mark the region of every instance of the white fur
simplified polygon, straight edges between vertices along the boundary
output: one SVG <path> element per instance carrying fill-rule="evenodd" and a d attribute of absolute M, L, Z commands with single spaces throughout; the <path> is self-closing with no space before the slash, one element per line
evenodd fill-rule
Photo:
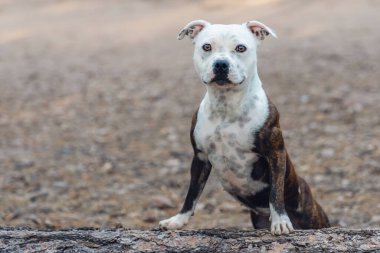
<path fill-rule="evenodd" d="M 180 213 L 168 219 L 163 220 L 159 222 L 159 227 L 165 229 L 173 230 L 178 229 L 180 229 L 185 226 L 188 222 L 193 212 L 194 211 L 189 211 L 191 212 L 184 213 Z"/>
<path fill-rule="evenodd" d="M 214 76 L 213 69 L 213 65 L 216 60 L 227 60 L 230 64 L 230 68 L 229 79 L 234 83 L 241 83 L 246 79 L 250 79 L 257 74 L 256 67 L 256 50 L 258 43 L 258 39 L 256 38 L 245 24 L 241 25 L 223 25 L 216 24 L 205 26 L 198 36 L 194 38 L 194 43 L 195 49 L 193 57 L 196 72 L 197 72 L 203 83 L 209 84 Z M 239 53 L 235 51 L 236 45 L 243 45 L 247 47 L 247 51 L 243 53 Z M 211 44 L 212 48 L 211 52 L 205 52 L 201 47 L 206 43 Z"/>
<path fill-rule="evenodd" d="M 258 181 L 254 181 L 250 175 L 252 170 L 252 164 L 258 160 L 257 154 L 253 153 L 255 133 L 261 128 L 268 116 L 268 101 L 259 81 L 247 85 L 241 91 L 226 94 L 226 98 L 231 104 L 227 106 L 227 112 L 221 106 L 214 98 L 221 94 L 214 94 L 220 92 L 217 87 L 208 87 L 208 90 L 199 108 L 197 122 L 194 132 L 195 141 L 198 149 L 202 151 L 199 157 L 209 160 L 217 174 L 225 190 L 232 194 L 245 195 L 253 194 L 264 189 L 268 184 Z M 243 124 L 240 120 L 232 121 L 241 117 L 247 117 Z M 242 116 L 245 112 L 246 116 Z"/>
<path fill-rule="evenodd" d="M 271 216 L 270 215 L 271 223 L 271 233 L 274 235 L 288 234 L 293 231 L 294 231 L 294 229 L 290 220 L 287 214 L 280 214 L 276 212 L 271 203 L 269 204 L 270 208 L 270 212 Z"/>
<path fill-rule="evenodd" d="M 258 160 L 257 154 L 253 153 L 255 133 L 263 126 L 268 116 L 268 101 L 257 72 L 257 60 L 256 49 L 258 44 L 257 39 L 247 27 L 247 25 L 209 25 L 194 39 L 195 49 L 193 58 L 196 71 L 207 88 L 206 94 L 200 105 L 194 135 L 197 148 L 202 151 L 198 157 L 203 160 L 208 159 L 216 172 L 225 190 L 234 195 L 250 195 L 262 190 L 269 185 L 260 181 L 255 181 L 251 179 L 252 164 Z M 234 83 L 221 87 L 211 82 L 214 76 L 213 65 L 216 60 L 227 60 L 230 66 L 229 79 Z M 239 53 L 235 51 L 236 45 L 243 45 L 247 47 L 246 53 Z M 201 46 L 207 43 L 212 44 L 212 52 L 204 52 Z"/>
<path fill-rule="evenodd" d="M 186 34 L 192 38 L 195 47 L 193 59 L 196 71 L 200 78 L 207 88 L 206 94 L 200 105 L 196 125 L 194 131 L 194 136 L 197 148 L 202 151 L 198 154 L 198 158 L 204 161 L 209 160 L 217 174 L 225 190 L 234 195 L 249 195 L 263 190 L 269 184 L 252 180 L 251 175 L 252 165 L 258 159 L 258 155 L 253 153 L 255 133 L 262 127 L 269 114 L 268 101 L 257 72 L 257 58 L 256 51 L 258 44 L 258 39 L 246 24 L 238 25 L 214 25 L 202 20 L 198 20 L 189 23 L 178 35 L 181 40 Z M 214 63 L 219 60 L 223 60 L 229 62 L 229 71 L 228 78 L 232 83 L 222 87 L 212 82 L 214 76 L 213 69 Z M 178 229 L 186 225 L 195 207 L 197 200 L 194 200 L 193 210 L 183 214 L 180 213 L 159 223 L 160 227 L 167 229 Z M 235 51 L 236 45 L 244 45 L 247 49 L 243 54 Z M 211 52 L 205 52 L 201 47 L 206 43 L 211 44 L 212 48 Z"/>

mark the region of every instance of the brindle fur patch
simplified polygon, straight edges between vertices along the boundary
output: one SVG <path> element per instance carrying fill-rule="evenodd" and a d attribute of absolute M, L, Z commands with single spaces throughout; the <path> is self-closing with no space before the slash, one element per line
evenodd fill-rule
<path fill-rule="evenodd" d="M 279 213 L 284 207 L 290 219 L 293 224 L 294 228 L 305 229 L 318 229 L 330 226 L 327 216 L 321 207 L 312 196 L 310 189 L 306 182 L 296 174 L 294 167 L 290 159 L 285 146 L 279 122 L 279 114 L 275 106 L 269 100 L 269 116 L 261 130 L 256 134 L 254 151 L 261 155 L 265 160 L 258 160 L 254 165 L 251 176 L 256 179 L 263 175 L 267 176 L 263 171 L 269 172 L 270 176 L 266 180 L 270 181 L 271 189 L 269 196 L 269 201 L 273 201 L 274 207 Z M 265 221 L 267 215 L 257 214 L 253 212 L 251 215 L 252 222 L 255 228 L 267 228 L 269 224 Z M 281 170 L 285 167 L 285 171 Z"/>

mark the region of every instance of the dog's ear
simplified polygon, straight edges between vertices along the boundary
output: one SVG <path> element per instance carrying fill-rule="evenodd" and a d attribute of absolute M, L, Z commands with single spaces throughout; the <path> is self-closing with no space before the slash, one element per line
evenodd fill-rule
<path fill-rule="evenodd" d="M 180 40 L 184 38 L 187 34 L 191 39 L 194 39 L 200 31 L 210 24 L 210 23 L 204 20 L 194 20 L 187 24 L 180 32 L 178 36 L 179 41 Z"/>
<path fill-rule="evenodd" d="M 265 37 L 269 35 L 271 35 L 276 38 L 277 38 L 277 36 L 275 32 L 270 28 L 264 24 L 260 22 L 254 20 L 246 23 L 246 25 L 259 40 L 264 40 Z"/>

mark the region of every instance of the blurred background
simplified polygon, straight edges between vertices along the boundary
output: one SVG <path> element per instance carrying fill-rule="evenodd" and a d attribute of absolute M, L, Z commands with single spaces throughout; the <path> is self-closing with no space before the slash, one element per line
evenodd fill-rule
<path fill-rule="evenodd" d="M 288 1 L 274 0 L 238 1 L 216 0 L 130 0 L 90 1 L 68 0 L 0 0 L 0 226 L 27 226 L 39 228 L 54 228 L 88 226 L 103 227 L 156 228 L 159 220 L 174 214 L 181 208 L 187 190 L 192 152 L 189 137 L 191 116 L 206 91 L 193 70 L 192 45 L 189 40 L 176 41 L 177 34 L 184 25 L 195 19 L 205 19 L 213 23 L 241 23 L 254 19 L 262 21 L 278 33 L 279 39 L 267 38 L 259 49 L 259 72 L 265 89 L 281 113 L 281 122 L 288 150 L 299 174 L 308 181 L 316 197 L 328 214 L 334 225 L 352 228 L 380 227 L 380 108 L 379 71 L 380 49 L 380 0 L 313 1 L 296 0 Z M 213 173 L 188 228 L 250 228 L 249 212 L 222 190 Z"/>

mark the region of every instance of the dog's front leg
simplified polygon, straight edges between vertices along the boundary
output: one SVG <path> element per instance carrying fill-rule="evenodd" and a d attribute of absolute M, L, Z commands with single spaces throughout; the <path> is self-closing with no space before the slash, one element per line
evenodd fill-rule
<path fill-rule="evenodd" d="M 201 194 L 209 176 L 211 170 L 211 166 L 210 162 L 200 160 L 197 155 L 195 155 L 192 162 L 191 169 L 191 179 L 190 184 L 186 198 L 183 206 L 180 212 L 176 215 L 168 219 L 160 221 L 159 227 L 163 229 L 180 229 L 188 223 L 190 216 L 192 216 L 197 202 Z"/>
<path fill-rule="evenodd" d="M 271 229 L 271 233 L 276 235 L 287 234 L 290 232 L 294 231 L 293 226 L 285 210 L 284 191 L 285 175 L 286 173 L 287 155 L 281 129 L 280 129 L 278 122 L 278 116 L 277 119 L 277 125 L 264 132 L 264 138 L 263 147 L 265 151 L 265 156 L 268 162 L 270 173 L 270 190 L 269 203 L 270 211 Z"/>
<path fill-rule="evenodd" d="M 271 177 L 271 185 L 269 201 L 270 210 L 271 228 L 271 233 L 276 235 L 287 234 L 294 231 L 292 224 L 287 214 L 285 209 L 284 196 L 284 185 L 286 169 L 286 153 L 285 148 L 281 148 L 273 150 L 273 151 L 270 157 L 268 157 L 268 162 L 270 167 Z"/>

